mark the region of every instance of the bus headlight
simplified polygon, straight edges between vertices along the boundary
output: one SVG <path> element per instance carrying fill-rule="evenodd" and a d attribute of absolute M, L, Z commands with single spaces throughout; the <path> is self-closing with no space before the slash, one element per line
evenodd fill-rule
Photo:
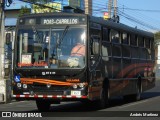
<path fill-rule="evenodd" d="M 76 89 L 77 89 L 78 85 L 77 87 L 77 84 L 73 84 L 73 88 Z"/>
<path fill-rule="evenodd" d="M 80 83 L 79 86 L 81 88 L 85 87 L 84 86 L 84 83 Z"/>
<path fill-rule="evenodd" d="M 47 88 L 50 88 L 51 86 L 51 84 L 47 84 Z"/>
<path fill-rule="evenodd" d="M 23 88 L 27 89 L 27 84 L 23 84 Z"/>
<path fill-rule="evenodd" d="M 20 88 L 22 87 L 22 84 L 21 83 L 17 83 L 17 87 Z"/>

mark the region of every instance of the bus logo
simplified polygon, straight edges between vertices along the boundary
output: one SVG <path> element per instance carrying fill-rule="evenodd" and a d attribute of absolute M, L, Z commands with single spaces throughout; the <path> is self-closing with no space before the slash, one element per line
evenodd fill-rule
<path fill-rule="evenodd" d="M 57 73 L 55 72 L 42 72 L 42 75 L 55 75 Z"/>

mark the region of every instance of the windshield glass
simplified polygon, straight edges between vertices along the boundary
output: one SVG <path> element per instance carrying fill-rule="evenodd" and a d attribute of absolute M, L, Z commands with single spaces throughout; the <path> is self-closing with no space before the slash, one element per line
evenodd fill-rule
<path fill-rule="evenodd" d="M 85 64 L 86 45 L 86 32 L 85 27 L 75 27 L 67 26 L 63 27 L 46 29 L 42 28 L 37 28 L 33 26 L 32 28 L 28 29 L 20 29 L 18 30 L 17 43 L 17 66 L 23 68 L 50 68 L 54 69 L 65 68 L 83 68 Z"/>

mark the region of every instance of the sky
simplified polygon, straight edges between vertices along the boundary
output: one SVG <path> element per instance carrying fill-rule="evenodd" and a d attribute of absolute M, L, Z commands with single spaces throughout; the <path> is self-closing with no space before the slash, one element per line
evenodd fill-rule
<path fill-rule="evenodd" d="M 117 0 L 118 14 L 120 17 L 120 22 L 126 24 L 130 26 L 139 28 L 144 30 L 153 32 L 160 31 L 160 9 L 159 4 L 160 6 L 160 0 Z M 94 8 L 92 9 L 99 8 L 99 6 L 100 6 L 104 8 L 108 8 L 108 0 L 93 0 L 94 4 Z M 95 10 L 93 11 L 96 13 L 92 14 L 98 16 L 103 16 L 103 12 L 108 10 L 106 9 L 104 9 L 99 11 Z M 125 9 L 128 8 L 130 9 Z M 103 2 L 100 2 L 101 1 Z M 132 9 L 134 10 L 131 10 Z"/>
<path fill-rule="evenodd" d="M 120 23 L 126 24 L 132 27 L 136 27 L 140 29 L 152 32 L 160 31 L 160 9 L 159 4 L 160 6 L 160 0 L 117 0 L 118 12 L 119 17 L 120 15 Z M 108 11 L 108 0 L 93 0 L 93 14 L 94 16 L 103 17 L 103 13 L 107 11 Z M 25 5 L 24 3 L 19 1 L 20 0 L 13 0 L 13 2 L 10 7 L 6 7 L 8 8 L 6 9 L 19 8 L 23 5 Z M 65 4 L 66 4 L 68 0 L 60 0 Z M 26 5 L 29 6 L 29 4 Z"/>

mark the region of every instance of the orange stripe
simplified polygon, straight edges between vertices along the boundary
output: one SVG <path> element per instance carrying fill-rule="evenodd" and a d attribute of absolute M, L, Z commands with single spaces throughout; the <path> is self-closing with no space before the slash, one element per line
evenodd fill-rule
<path fill-rule="evenodd" d="M 33 84 L 33 82 L 45 84 L 57 85 L 61 85 L 64 86 L 65 85 L 70 86 L 73 84 L 68 82 L 64 82 L 53 80 L 44 79 L 40 79 L 26 78 L 21 78 L 21 82 L 27 84 Z"/>
<path fill-rule="evenodd" d="M 121 72 L 116 76 L 119 77 L 120 77 L 122 73 L 126 73 L 132 69 L 137 69 L 139 67 L 153 67 L 153 63 L 134 63 L 136 64 L 132 64 L 128 66 L 121 70 Z"/>

